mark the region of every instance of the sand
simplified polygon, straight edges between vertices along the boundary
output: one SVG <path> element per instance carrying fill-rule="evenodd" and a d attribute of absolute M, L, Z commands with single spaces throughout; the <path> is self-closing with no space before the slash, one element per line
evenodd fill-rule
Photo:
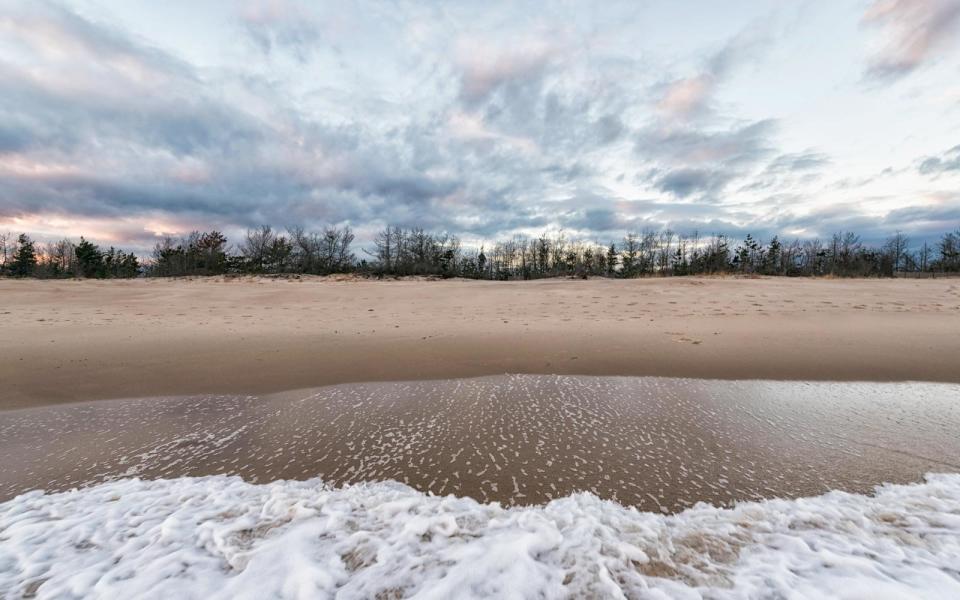
<path fill-rule="evenodd" d="M 845 281 L 729 278 L 518 282 L 307 280 L 0 281 L 0 530 L 0 587 L 26 597 L 263 597 L 294 593 L 364 598 L 408 594 L 499 596 L 717 595 L 822 597 L 843 588 L 896 597 L 956 597 L 958 476 L 960 449 L 960 280 Z"/>
<path fill-rule="evenodd" d="M 701 278 L 622 280 L 550 280 L 525 282 L 437 281 L 365 281 L 310 278 L 295 280 L 199 278 L 190 280 L 68 281 L 0 280 L 0 409 L 115 398 L 216 393 L 256 394 L 350 382 L 457 378 L 508 373 L 659 376 L 734 379 L 843 380 L 960 382 L 960 280 L 845 280 Z"/>

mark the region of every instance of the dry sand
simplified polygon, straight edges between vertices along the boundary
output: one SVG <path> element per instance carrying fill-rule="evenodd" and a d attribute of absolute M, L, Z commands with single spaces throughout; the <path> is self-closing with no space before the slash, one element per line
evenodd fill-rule
<path fill-rule="evenodd" d="M 960 382 L 960 280 L 846 280 L 699 278 L 624 280 L 548 280 L 531 282 L 290 280 L 218 279 L 182 280 L 78 281 L 0 280 L 0 409 L 109 398 L 216 393 L 262 393 L 348 382 L 453 378 L 508 373 L 675 376 L 732 379 L 774 379 Z"/>

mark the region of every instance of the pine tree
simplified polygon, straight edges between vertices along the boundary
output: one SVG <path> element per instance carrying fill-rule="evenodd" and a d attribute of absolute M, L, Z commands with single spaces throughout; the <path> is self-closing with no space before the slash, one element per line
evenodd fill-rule
<path fill-rule="evenodd" d="M 35 269 L 37 265 L 37 259 L 34 242 L 25 234 L 20 234 L 17 240 L 17 248 L 13 256 L 10 269 L 12 274 L 17 277 L 27 277 L 33 275 Z"/>
<path fill-rule="evenodd" d="M 765 274 L 774 275 L 780 274 L 780 269 L 782 250 L 782 245 L 777 236 L 774 236 L 770 242 L 768 248 L 765 261 L 766 265 Z"/>
<path fill-rule="evenodd" d="M 611 243 L 607 251 L 606 267 L 608 276 L 612 277 L 616 276 L 616 269 L 618 262 L 618 252 L 615 243 Z"/>
<path fill-rule="evenodd" d="M 103 255 L 98 246 L 88 241 L 81 237 L 81 241 L 76 247 L 74 253 L 76 260 L 78 269 L 77 275 L 81 277 L 102 277 L 104 268 L 103 261 Z"/>
<path fill-rule="evenodd" d="M 483 247 L 482 245 L 479 254 L 477 258 L 477 267 L 479 275 L 481 279 L 485 278 L 486 258 Z"/>

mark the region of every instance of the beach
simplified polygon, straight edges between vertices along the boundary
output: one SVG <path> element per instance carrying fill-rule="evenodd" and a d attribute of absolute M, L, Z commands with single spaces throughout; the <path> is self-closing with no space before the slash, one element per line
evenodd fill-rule
<path fill-rule="evenodd" d="M 24 597 L 410 597 L 681 597 L 823 597 L 838 589 L 882 591 L 892 596 L 955 597 L 957 590 L 960 423 L 960 279 L 888 280 L 717 278 L 487 282 L 462 280 L 338 278 L 216 278 L 91 281 L 0 280 L 0 455 L 0 586 Z"/>
<path fill-rule="evenodd" d="M 143 279 L 119 281 L 0 280 L 0 380 L 4 381 L 0 410 L 103 399 L 217 393 L 257 394 L 353 382 L 440 379 L 505 374 L 619 375 L 739 379 L 960 382 L 960 279 L 905 280 L 746 278 L 614 279 L 496 282 L 457 280 L 368 280 L 345 278 L 249 278 Z"/>

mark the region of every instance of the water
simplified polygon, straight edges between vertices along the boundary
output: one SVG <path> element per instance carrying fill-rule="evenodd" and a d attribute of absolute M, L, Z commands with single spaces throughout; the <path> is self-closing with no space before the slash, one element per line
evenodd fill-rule
<path fill-rule="evenodd" d="M 646 511 L 675 513 L 703 501 L 720 507 L 742 500 L 812 496 L 832 490 L 868 493 L 878 484 L 919 482 L 925 472 L 960 472 L 960 386 L 948 384 L 727 381 L 650 378 L 510 375 L 463 380 L 354 384 L 258 397 L 216 396 L 119 400 L 0 412 L 0 501 L 31 489 L 62 490 L 127 477 L 162 478 L 221 474 L 238 475 L 250 483 L 317 477 L 333 485 L 394 479 L 425 493 L 463 496 L 510 505 L 540 504 L 581 490 Z"/>
<path fill-rule="evenodd" d="M 941 474 L 921 484 L 882 486 L 869 496 L 836 492 L 810 498 L 741 503 L 728 510 L 701 504 L 673 515 L 637 511 L 583 492 L 538 506 L 506 508 L 465 498 L 430 496 L 393 482 L 332 488 L 317 479 L 256 484 L 225 476 L 152 480 L 123 479 L 73 492 L 25 494 L 0 505 L 0 596 L 12 598 L 169 599 L 358 598 L 486 598 L 789 599 L 860 598 L 955 600 L 960 593 L 960 475 Z"/>

